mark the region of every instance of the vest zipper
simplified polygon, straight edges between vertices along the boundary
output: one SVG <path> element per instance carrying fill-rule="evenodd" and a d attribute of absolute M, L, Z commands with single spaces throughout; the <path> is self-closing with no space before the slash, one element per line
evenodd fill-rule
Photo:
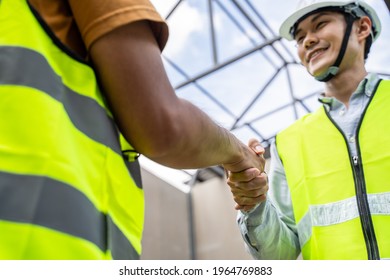
<path fill-rule="evenodd" d="M 341 134 L 345 141 L 349 156 L 353 173 L 358 210 L 361 222 L 363 234 L 365 240 L 368 258 L 370 260 L 379 260 L 380 256 L 378 246 L 372 221 L 367 198 L 366 187 L 362 165 L 360 161 L 360 148 L 358 140 L 358 136 L 361 125 L 365 114 L 369 105 L 368 103 L 359 121 L 356 133 L 356 144 L 358 156 L 351 156 L 351 152 L 346 137 L 340 127 L 334 121 L 325 107 L 323 108 L 327 116 L 332 123 L 338 130 Z M 369 102 L 369 104 L 372 100 L 373 94 Z"/>
<path fill-rule="evenodd" d="M 353 156 L 352 159 L 353 170 L 355 185 L 356 194 L 358 210 L 359 211 L 362 228 L 366 244 L 368 257 L 369 260 L 378 260 L 380 259 L 378 246 L 375 234 L 368 203 L 366 189 L 363 172 L 362 165 L 358 156 Z"/>

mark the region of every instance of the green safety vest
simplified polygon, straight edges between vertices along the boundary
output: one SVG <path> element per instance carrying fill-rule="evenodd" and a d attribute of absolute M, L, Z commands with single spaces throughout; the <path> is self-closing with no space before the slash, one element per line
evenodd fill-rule
<path fill-rule="evenodd" d="M 75 57 L 53 36 L 40 18 L 24 0 L 0 0 L 0 259 L 138 259 L 141 252 L 141 242 L 144 214 L 144 195 L 140 180 L 140 171 L 135 152 L 120 135 L 98 85 L 94 71 L 91 66 Z"/>
<path fill-rule="evenodd" d="M 390 107 L 390 81 L 381 81 L 371 98 L 370 102 L 359 123 L 356 140 L 358 153 L 357 157 L 351 157 L 346 139 L 341 131 L 332 121 L 323 107 L 314 113 L 302 118 L 290 127 L 278 134 L 276 141 L 277 149 L 284 166 L 292 201 L 302 254 L 304 259 L 369 259 L 390 258 L 390 119 L 389 111 Z"/>

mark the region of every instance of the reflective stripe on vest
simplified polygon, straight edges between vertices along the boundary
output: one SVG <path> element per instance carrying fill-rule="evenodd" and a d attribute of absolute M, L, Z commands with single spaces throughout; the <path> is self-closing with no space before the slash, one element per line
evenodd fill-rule
<path fill-rule="evenodd" d="M 49 178 L 45 178 L 34 176 L 9 174 L 0 172 L 0 197 L 7 197 L 0 203 L 0 220 L 4 220 L 21 223 L 27 223 L 33 220 L 35 225 L 41 226 L 62 232 L 88 240 L 97 246 L 100 250 L 104 252 L 108 250 L 108 236 L 114 236 L 116 241 L 111 249 L 111 254 L 118 259 L 138 259 L 138 254 L 134 249 L 123 234 L 113 222 L 110 217 L 98 211 L 94 206 L 84 195 L 73 188 L 63 183 Z M 48 183 L 42 184 L 43 179 Z M 105 235 L 101 234 L 104 231 Z"/>
<path fill-rule="evenodd" d="M 312 234 L 312 226 L 329 226 L 349 221 L 359 217 L 359 213 L 356 198 L 352 197 L 344 200 L 322 205 L 314 205 L 310 206 L 308 211 L 298 224 L 298 227 L 300 244 L 305 245 L 309 240 Z M 368 200 L 370 207 L 370 213 L 373 215 L 390 215 L 390 193 L 383 193 L 381 194 L 372 194 L 368 195 Z"/>
<path fill-rule="evenodd" d="M 71 57 L 49 37 L 31 12 L 25 0 L 3 0 L 0 5 L 0 132 L 0 220 L 0 259 L 103 259 L 107 258 L 124 259 L 138 259 L 141 252 L 141 241 L 144 213 L 143 191 L 141 187 L 139 164 L 130 145 L 123 146 L 119 141 L 119 134 L 97 84 L 94 72 L 89 66 Z M 129 162 L 124 161 L 122 149 L 130 150 Z"/>
<path fill-rule="evenodd" d="M 390 105 L 390 81 L 381 81 L 368 106 L 359 125 L 357 139 L 359 158 L 355 163 L 350 155 L 346 141 L 343 135 L 327 116 L 324 108 L 304 117 L 285 130 L 278 134 L 276 141 L 278 152 L 283 163 L 292 200 L 302 253 L 305 259 L 360 259 L 375 258 L 375 253 L 379 253 L 379 258 L 390 258 L 390 242 L 386 235 L 390 230 L 390 171 L 390 150 L 387 145 L 390 141 L 390 118 L 388 112 Z"/>
<path fill-rule="evenodd" d="M 16 47 L 0 47 L 0 61 L 1 65 L 0 72 L 0 84 L 4 84 L 25 86 L 37 89 L 49 95 L 63 104 L 67 113 L 75 126 L 89 137 L 98 142 L 109 147 L 114 151 L 120 155 L 121 149 L 118 142 L 118 138 L 119 134 L 116 130 L 112 119 L 108 117 L 106 111 L 93 100 L 87 97 L 76 93 L 62 84 L 61 79 L 52 69 L 44 57 L 35 51 L 24 48 Z M 17 77 L 13 74 L 17 72 L 21 73 Z"/>

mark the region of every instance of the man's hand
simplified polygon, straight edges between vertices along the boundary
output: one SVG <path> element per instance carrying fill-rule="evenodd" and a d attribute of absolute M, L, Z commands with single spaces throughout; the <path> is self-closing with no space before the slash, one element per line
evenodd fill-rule
<path fill-rule="evenodd" d="M 242 143 L 242 157 L 240 161 L 223 165 L 225 170 L 236 173 L 237 172 L 241 172 L 249 168 L 257 168 L 260 172 L 264 171 L 265 164 L 265 160 L 263 156 L 264 152 L 265 152 L 264 148 L 260 145 L 259 141 L 255 139 L 250 139 L 247 147 Z"/>
<path fill-rule="evenodd" d="M 251 139 L 248 144 L 248 147 L 254 152 L 251 156 L 256 155 L 256 158 L 247 159 L 253 163 L 252 167 L 236 172 L 228 171 L 228 177 L 227 184 L 230 186 L 234 201 L 237 203 L 235 207 L 236 210 L 241 210 L 248 211 L 254 208 L 258 204 L 266 199 L 266 194 L 268 190 L 268 183 L 267 176 L 264 171 L 265 161 L 263 156 L 264 152 L 264 149 L 257 140 Z"/>

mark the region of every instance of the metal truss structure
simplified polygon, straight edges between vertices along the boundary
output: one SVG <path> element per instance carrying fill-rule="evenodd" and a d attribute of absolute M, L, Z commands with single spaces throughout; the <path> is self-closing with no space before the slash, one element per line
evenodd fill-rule
<path fill-rule="evenodd" d="M 163 1 L 170 8 L 163 13 L 170 27 L 171 36 L 163 56 L 169 76 L 178 95 L 194 103 L 208 114 L 218 123 L 231 131 L 245 143 L 251 138 L 258 138 L 265 147 L 269 146 L 276 133 L 290 124 L 300 117 L 318 107 L 317 97 L 324 86 L 310 77 L 297 58 L 294 44 L 278 37 L 278 28 L 283 19 L 297 5 L 297 0 L 174 0 L 154 0 L 156 7 Z M 374 71 L 389 79 L 390 75 L 388 67 L 390 60 L 390 54 L 386 48 L 379 47 L 372 50 L 367 64 L 368 71 Z M 224 175 L 217 167 L 195 172 L 196 180 L 206 180 L 211 174 Z M 388 45 L 389 37 L 387 33 L 380 45 Z M 374 61 L 388 61 L 380 66 Z M 372 55 L 374 62 L 369 63 Z M 385 12 L 382 16 L 389 16 Z"/>

